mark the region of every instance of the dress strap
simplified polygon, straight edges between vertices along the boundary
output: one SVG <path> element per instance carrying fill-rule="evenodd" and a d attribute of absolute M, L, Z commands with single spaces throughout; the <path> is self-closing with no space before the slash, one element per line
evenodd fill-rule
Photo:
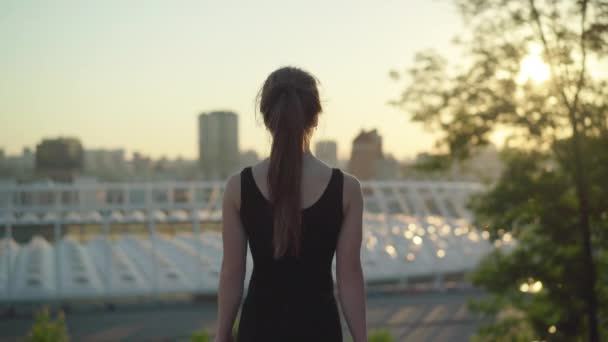
<path fill-rule="evenodd" d="M 251 189 L 252 173 L 251 166 L 247 167 L 243 168 L 240 174 L 241 186 L 241 207 L 244 205 L 242 204 L 247 202 L 246 197 L 251 194 Z"/>

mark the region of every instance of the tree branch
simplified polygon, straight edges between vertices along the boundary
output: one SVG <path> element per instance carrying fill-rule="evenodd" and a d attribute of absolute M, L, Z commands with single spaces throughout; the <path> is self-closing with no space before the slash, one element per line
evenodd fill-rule
<path fill-rule="evenodd" d="M 536 6 L 535 0 L 529 0 L 533 18 L 535 23 L 544 48 L 547 55 L 549 59 L 549 66 L 551 71 L 552 77 L 561 78 L 559 74 L 556 72 L 553 60 L 553 56 L 544 32 L 540 18 L 540 15 Z M 572 112 L 573 108 L 567 96 L 564 91 L 563 85 L 564 81 L 560 79 L 559 82 L 561 85 L 554 81 L 553 83 L 556 89 L 561 96 L 569 112 Z"/>
<path fill-rule="evenodd" d="M 551 17 L 551 29 L 556 38 L 556 39 L 560 53 L 565 49 L 564 45 L 560 44 L 559 43 L 559 33 L 556 29 L 557 24 L 556 21 L 555 17 Z M 568 63 L 563 63 L 563 67 L 565 76 L 565 79 L 569 80 L 572 78 L 570 77 L 571 73 L 570 70 L 568 66 Z M 557 4 L 560 0 L 552 0 L 551 2 L 553 11 L 556 13 L 559 11 Z"/>
<path fill-rule="evenodd" d="M 581 90 L 584 85 L 584 82 L 586 70 L 587 51 L 586 48 L 586 29 L 585 29 L 587 13 L 587 8 L 588 0 L 583 0 L 581 6 L 582 4 L 581 13 L 581 19 L 580 24 L 581 28 L 580 45 L 582 57 L 581 64 L 581 69 L 577 83 L 576 87 L 576 91 L 572 105 L 572 109 L 573 113 L 575 112 L 578 104 L 579 97 Z M 574 121 L 575 126 L 577 124 L 576 117 L 574 117 L 575 123 Z"/>

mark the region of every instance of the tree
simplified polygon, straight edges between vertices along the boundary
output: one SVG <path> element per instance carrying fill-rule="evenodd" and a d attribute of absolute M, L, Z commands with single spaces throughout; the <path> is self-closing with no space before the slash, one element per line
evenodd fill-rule
<path fill-rule="evenodd" d="M 584 293 L 586 284 L 580 281 L 588 270 L 581 267 L 582 243 L 580 231 L 572 228 L 577 226 L 579 208 L 572 176 L 570 141 L 565 140 L 556 143 L 556 149 L 567 155 L 567 163 L 554 162 L 553 156 L 545 151 L 522 151 L 516 148 L 504 151 L 507 167 L 500 179 L 490 191 L 475 197 L 471 205 L 475 209 L 477 225 L 489 227 L 494 239 L 500 240 L 508 232 L 517 238 L 517 248 L 508 252 L 499 249 L 483 261 L 472 276 L 473 283 L 484 287 L 490 293 L 489 297 L 474 305 L 481 312 L 504 316 L 505 311 L 523 313 L 497 322 L 479 332 L 491 341 L 499 340 L 512 326 L 518 327 L 511 332 L 517 336 L 528 333 L 521 326 L 528 326 L 536 338 L 525 340 L 575 341 L 583 335 L 588 325 L 585 321 L 586 303 L 580 294 Z M 604 270 L 596 283 L 599 307 L 608 308 L 608 275 L 605 271 L 608 267 L 608 241 L 605 236 L 608 231 L 608 194 L 604 180 L 608 175 L 608 140 L 586 139 L 585 152 L 594 157 L 588 159 L 589 183 L 593 185 L 590 192 L 590 221 L 594 232 L 593 239 L 596 255 L 597 270 Z M 606 327 L 608 322 L 605 315 L 601 326 Z M 499 227 L 512 227 L 503 230 Z"/>
<path fill-rule="evenodd" d="M 568 229 L 577 233 L 554 246 L 572 265 L 579 287 L 567 287 L 569 295 L 584 296 L 583 303 L 560 303 L 587 321 L 573 322 L 566 332 L 581 333 L 586 330 L 590 341 L 599 341 L 598 316 L 598 285 L 596 277 L 598 259 L 606 252 L 600 245 L 605 209 L 595 211 L 595 204 L 590 201 L 596 188 L 606 182 L 590 176 L 597 174 L 590 152 L 608 148 L 608 80 L 598 75 L 598 67 L 608 54 L 608 0 L 454 0 L 470 30 L 469 36 L 455 39 L 465 54 L 462 65 L 449 66 L 445 58 L 430 50 L 416 55 L 414 66 L 404 73 L 390 72 L 398 80 L 407 76 L 407 86 L 401 97 L 393 103 L 411 114 L 411 118 L 443 133 L 439 146 L 444 148 L 446 160 L 466 159 L 473 148 L 489 143 L 492 132 L 501 131 L 509 136 L 510 158 L 506 173 L 516 172 L 519 165 L 525 165 L 560 183 L 558 188 L 544 187 L 546 180 L 528 170 L 520 170 L 519 178 L 507 179 L 503 177 L 484 199 L 502 203 L 502 207 L 472 206 L 477 214 L 476 225 L 487 225 L 498 239 L 500 231 L 510 231 L 519 239 L 519 248 L 510 255 L 494 256 L 496 262 L 491 266 L 491 259 L 480 267 L 487 270 L 505 266 L 500 261 L 515 261 L 520 251 L 530 247 L 534 238 L 553 231 L 548 221 L 543 223 L 541 213 L 552 206 L 558 197 L 539 198 L 534 191 L 545 191 L 549 194 L 567 195 L 569 210 L 552 212 L 558 223 L 570 225 Z M 484 278 L 476 280 L 492 292 L 522 279 L 504 277 L 496 281 Z M 522 181 L 527 181 L 528 187 L 520 189 L 519 198 L 505 190 L 521 187 Z M 540 201 L 533 206 L 521 208 L 521 202 L 531 198 Z M 511 210 L 511 220 L 504 220 L 498 207 Z M 533 319 L 532 309 L 521 304 L 527 320 Z M 511 304 L 516 299 L 503 296 L 498 306 Z M 528 267 L 529 260 L 517 260 L 516 269 Z M 556 307 L 561 304 L 552 297 L 544 301 Z M 554 174 L 543 174 L 543 170 L 555 167 Z M 545 265 L 546 271 L 557 270 L 559 266 Z M 565 284 L 571 284 L 574 280 L 562 279 Z"/>

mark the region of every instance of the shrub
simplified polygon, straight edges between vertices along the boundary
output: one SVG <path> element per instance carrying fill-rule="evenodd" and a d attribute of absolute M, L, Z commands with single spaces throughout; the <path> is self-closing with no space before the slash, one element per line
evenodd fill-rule
<path fill-rule="evenodd" d="M 66 327 L 64 314 L 60 311 L 57 315 L 57 319 L 53 320 L 49 312 L 48 308 L 44 307 L 35 315 L 35 323 L 31 328 L 27 336 L 26 341 L 31 342 L 68 342 L 69 338 Z"/>
<path fill-rule="evenodd" d="M 203 329 L 198 331 L 193 332 L 190 338 L 190 341 L 193 342 L 209 342 L 210 340 L 209 334 L 206 332 L 207 331 Z"/>
<path fill-rule="evenodd" d="M 368 340 L 370 342 L 392 342 L 395 340 L 394 339 L 389 331 L 385 329 L 377 329 L 379 330 L 374 330 L 370 332 Z"/>

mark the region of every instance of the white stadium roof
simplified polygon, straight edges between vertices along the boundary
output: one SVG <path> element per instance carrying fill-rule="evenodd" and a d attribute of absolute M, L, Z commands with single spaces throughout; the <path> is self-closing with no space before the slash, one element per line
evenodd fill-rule
<path fill-rule="evenodd" d="M 200 230 L 202 222 L 220 222 L 222 184 L 198 182 L 192 183 L 68 185 L 0 187 L 0 222 L 6 233 L 0 241 L 0 302 L 12 302 L 150 295 L 169 293 L 213 293 L 217 291 L 222 251 L 221 237 L 217 231 Z M 471 183 L 393 181 L 363 183 L 366 204 L 362 256 L 365 277 L 367 282 L 403 281 L 423 277 L 440 279 L 443 275 L 470 271 L 492 248 L 509 248 L 516 242 L 506 233 L 494 246 L 488 242 L 489 234 L 475 230 L 469 223 L 471 215 L 465 208 L 465 203 L 472 193 L 483 189 L 480 185 Z M 50 226 L 58 242 L 52 244 L 40 236 L 33 236 L 27 243 L 17 244 L 11 235 L 22 227 Z M 100 226 L 96 234 L 83 242 L 63 233 L 64 227 L 84 224 Z M 167 235 L 157 232 L 157 225 L 169 226 L 190 224 L 192 231 Z M 112 229 L 113 225 L 144 225 L 147 233 L 137 235 L 128 230 Z M 178 200 L 173 195 L 177 189 L 188 195 Z M 71 198 L 72 202 L 48 201 L 49 198 Z M 248 256 L 247 276 L 251 273 L 252 263 Z M 67 191 L 78 195 L 61 197 Z M 131 196 L 132 192 L 138 192 L 139 196 Z M 134 198 L 144 199 L 139 204 Z M 113 191 L 113 198 L 106 194 Z"/>

